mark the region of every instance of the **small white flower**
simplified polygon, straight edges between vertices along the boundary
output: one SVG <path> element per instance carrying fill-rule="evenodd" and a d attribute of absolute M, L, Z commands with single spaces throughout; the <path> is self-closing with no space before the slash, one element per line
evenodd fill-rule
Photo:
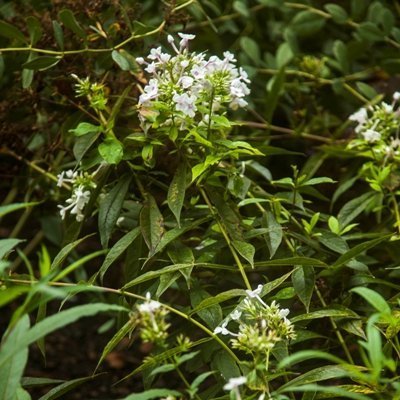
<path fill-rule="evenodd" d="M 144 91 L 144 93 L 140 95 L 138 103 L 141 104 L 145 103 L 152 99 L 156 98 L 158 95 L 158 81 L 155 79 L 150 79 L 149 83 L 145 86 Z"/>
<path fill-rule="evenodd" d="M 286 308 L 287 309 L 280 309 L 278 313 L 281 318 L 284 319 L 289 315 L 290 311 L 290 310 Z"/>
<path fill-rule="evenodd" d="M 154 48 L 150 50 L 150 54 L 148 56 L 149 59 L 152 60 L 156 60 L 160 59 L 160 55 L 162 54 L 162 50 L 161 47 L 157 47 L 159 48 Z"/>
<path fill-rule="evenodd" d="M 186 89 L 192 86 L 194 79 L 191 77 L 187 76 L 183 76 L 179 81 L 179 82 L 182 87 L 182 88 Z"/>
<path fill-rule="evenodd" d="M 223 387 L 223 389 L 228 391 L 233 390 L 246 383 L 248 378 L 241 376 L 240 377 L 232 378 L 229 379 L 228 383 L 226 383 Z"/>
<path fill-rule="evenodd" d="M 367 130 L 361 133 L 365 140 L 370 143 L 375 142 L 381 139 L 381 134 L 378 132 L 372 129 L 367 129 Z"/>
<path fill-rule="evenodd" d="M 367 110 L 364 108 L 360 108 L 359 110 L 349 116 L 349 120 L 357 122 L 362 125 L 363 123 L 364 125 L 368 118 Z"/>
<path fill-rule="evenodd" d="M 382 107 L 386 113 L 390 113 L 393 112 L 393 106 L 384 102 L 380 103 L 382 104 Z"/>
<path fill-rule="evenodd" d="M 84 189 L 86 188 L 82 185 L 75 188 L 70 198 L 66 200 L 67 206 L 63 206 L 59 205 L 61 218 L 64 219 L 66 216 L 67 211 L 71 211 L 69 212 L 76 215 L 76 221 L 81 222 L 84 218 L 83 209 L 90 199 L 90 191 Z"/>
<path fill-rule="evenodd" d="M 137 306 L 139 311 L 142 313 L 148 313 L 152 314 L 158 309 L 161 307 L 161 303 L 160 303 L 157 301 L 151 300 L 151 296 L 150 292 L 147 292 L 146 295 L 146 302 L 143 303 Z"/>
<path fill-rule="evenodd" d="M 233 320 L 239 320 L 242 314 L 242 312 L 238 310 L 233 311 L 230 315 L 230 318 Z"/>
<path fill-rule="evenodd" d="M 145 69 L 148 73 L 155 73 L 156 71 L 156 66 L 155 62 L 153 62 L 149 64 L 148 65 Z"/>
<path fill-rule="evenodd" d="M 173 95 L 173 100 L 176 104 L 176 110 L 181 112 L 190 117 L 193 118 L 197 109 L 195 102 L 197 100 L 196 96 L 192 95 L 189 96 L 189 95 L 185 93 L 181 95 L 177 94 Z"/>
<path fill-rule="evenodd" d="M 262 284 L 259 284 L 256 289 L 252 291 L 250 290 L 246 290 L 246 294 L 251 298 L 255 298 L 259 296 L 261 294 L 263 286 Z"/>
<path fill-rule="evenodd" d="M 214 334 L 221 334 L 225 336 L 229 335 L 237 337 L 239 335 L 230 331 L 226 328 L 228 322 L 224 322 L 221 326 L 216 327 L 214 330 Z"/>
<path fill-rule="evenodd" d="M 147 64 L 143 57 L 138 57 L 137 56 L 136 61 L 139 65 L 142 65 Z"/>
<path fill-rule="evenodd" d="M 393 93 L 393 100 L 395 101 L 399 101 L 400 99 L 400 92 L 397 91 Z"/>
<path fill-rule="evenodd" d="M 203 66 L 198 65 L 194 65 L 191 70 L 191 75 L 197 80 L 205 79 L 204 78 L 205 76 L 207 71 L 205 67 Z"/>
<path fill-rule="evenodd" d="M 195 37 L 195 35 L 191 34 L 178 33 L 178 36 L 182 39 L 179 44 L 180 44 L 180 48 L 181 50 L 185 48 L 187 48 L 188 44 L 189 41 L 194 39 Z"/>
<path fill-rule="evenodd" d="M 223 54 L 224 58 L 227 63 L 233 63 L 237 61 L 235 58 L 234 54 L 230 53 L 232 52 L 227 51 L 223 52 Z"/>

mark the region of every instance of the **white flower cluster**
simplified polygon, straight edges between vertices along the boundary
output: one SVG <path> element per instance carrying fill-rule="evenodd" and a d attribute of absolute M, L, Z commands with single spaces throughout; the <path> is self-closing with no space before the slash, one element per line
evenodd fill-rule
<path fill-rule="evenodd" d="M 385 140 L 389 137 L 393 130 L 397 130 L 400 116 L 400 108 L 398 107 L 400 99 L 400 92 L 395 92 L 393 95 L 393 99 L 391 104 L 384 102 L 374 106 L 364 107 L 361 108 L 349 116 L 349 120 L 358 123 L 355 128 L 355 132 L 360 135 L 363 140 L 370 144 Z"/>
<path fill-rule="evenodd" d="M 83 221 L 84 217 L 83 209 L 89 201 L 91 192 L 88 189 L 97 187 L 89 174 L 71 170 L 67 170 L 58 175 L 58 179 L 57 186 L 62 187 L 66 183 L 72 184 L 72 192 L 71 197 L 66 200 L 67 206 L 58 205 L 59 211 L 62 219 L 65 219 L 68 211 L 76 216 L 76 220 L 79 222 Z"/>
<path fill-rule="evenodd" d="M 179 33 L 180 41 L 178 48 L 173 37 L 169 35 L 168 40 L 176 54 L 172 56 L 162 51 L 161 47 L 153 48 L 147 58 L 147 62 L 142 56 L 136 59 L 138 63 L 145 66 L 145 71 L 152 75 L 139 98 L 139 113 L 142 124 L 145 131 L 154 122 L 154 118 L 160 117 L 158 126 L 168 126 L 173 125 L 182 130 L 186 129 L 192 125 L 202 123 L 209 125 L 210 113 L 223 112 L 225 104 L 234 109 L 247 106 L 245 98 L 250 92 L 248 85 L 250 81 L 246 72 L 241 68 L 237 68 L 235 56 L 227 51 L 223 53 L 224 59 L 213 55 L 207 59 L 204 53 L 197 54 L 188 52 L 188 44 L 190 40 L 195 39 L 195 35 Z"/>
<path fill-rule="evenodd" d="M 274 301 L 268 306 L 261 298 L 263 286 L 259 285 L 255 290 L 246 290 L 247 297 L 224 321 L 221 325 L 215 328 L 214 333 L 219 334 L 232 336 L 231 342 L 233 346 L 252 354 L 269 352 L 275 345 L 278 341 L 291 339 L 295 337 L 294 328 L 288 317 L 289 309 L 281 309 L 279 305 Z M 227 326 L 232 321 L 239 325 L 237 333 L 228 330 Z"/>

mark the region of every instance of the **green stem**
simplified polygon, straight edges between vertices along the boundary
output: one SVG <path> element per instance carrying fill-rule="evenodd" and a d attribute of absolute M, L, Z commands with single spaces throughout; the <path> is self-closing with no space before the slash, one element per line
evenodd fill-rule
<path fill-rule="evenodd" d="M 349 363 L 354 365 L 354 361 L 348 348 L 340 331 L 339 330 L 337 325 L 331 316 L 329 319 L 337 337 L 344 351 L 349 362 Z M 315 286 L 315 290 L 321 303 L 323 307 L 327 307 L 327 305 L 322 295 L 317 287 L 318 286 Z"/>
<path fill-rule="evenodd" d="M 224 226 L 221 222 L 219 218 L 216 214 L 212 205 L 204 189 L 200 188 L 201 194 L 218 225 L 226 242 L 231 253 L 238 267 L 241 274 L 246 287 L 248 290 L 252 290 L 250 283 L 248 279 L 243 265 L 235 249 L 232 245 L 231 241 L 227 232 Z"/>
<path fill-rule="evenodd" d="M 196 320 L 175 308 L 166 304 L 162 304 L 164 308 L 184 319 L 196 326 L 209 336 L 218 342 L 223 349 L 229 354 L 236 363 L 240 364 L 240 360 L 238 358 L 228 346 L 215 334 L 212 331 Z M 147 301 L 147 298 L 130 292 L 127 292 L 121 289 L 115 289 L 107 287 L 103 287 L 95 285 L 90 285 L 90 287 L 104 292 L 111 293 L 136 299 L 138 300 Z M 70 283 L 49 281 L 45 283 L 51 286 L 68 287 L 78 287 L 82 285 L 74 283 Z M 7 281 L 18 284 L 29 285 L 38 284 L 40 281 L 35 281 L 7 278 Z"/>
<path fill-rule="evenodd" d="M 396 222 L 396 227 L 400 235 L 400 215 L 398 203 L 396 199 L 395 195 L 392 191 L 391 193 L 391 197 L 394 207 Z"/>

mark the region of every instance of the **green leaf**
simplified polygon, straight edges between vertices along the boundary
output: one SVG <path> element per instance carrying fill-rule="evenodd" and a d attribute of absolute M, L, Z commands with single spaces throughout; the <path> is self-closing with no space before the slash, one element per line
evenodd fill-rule
<path fill-rule="evenodd" d="M 100 155 L 107 163 L 112 164 L 118 164 L 122 160 L 123 154 L 123 146 L 121 142 L 117 139 L 113 137 L 108 137 L 99 145 L 98 150 Z"/>
<path fill-rule="evenodd" d="M 356 82 L 356 85 L 359 91 L 367 98 L 371 100 L 375 98 L 376 98 L 378 95 L 377 91 L 371 86 L 363 82 Z"/>
<path fill-rule="evenodd" d="M 78 36 L 83 39 L 86 39 L 86 34 L 75 18 L 75 17 L 72 11 L 68 9 L 62 9 L 58 14 L 59 18 L 64 25 L 66 27 L 76 34 Z"/>
<path fill-rule="evenodd" d="M 294 323 L 300 321 L 305 321 L 327 317 L 332 318 L 360 318 L 356 313 L 349 309 L 330 309 L 323 309 L 296 316 L 290 319 Z"/>
<path fill-rule="evenodd" d="M 319 177 L 315 178 L 312 178 L 306 181 L 301 183 L 300 186 L 309 186 L 316 185 L 324 183 L 335 183 L 335 181 L 330 178 L 326 177 Z"/>
<path fill-rule="evenodd" d="M 284 42 L 282 43 L 281 43 L 277 50 L 276 55 L 276 60 L 277 68 L 280 69 L 285 66 L 293 59 L 294 55 L 294 54 L 289 43 L 285 42 Z"/>
<path fill-rule="evenodd" d="M 341 24 L 342 24 L 346 22 L 348 18 L 348 14 L 344 8 L 338 5 L 333 3 L 329 3 L 324 6 L 324 7 L 331 16 L 334 22 Z"/>
<path fill-rule="evenodd" d="M 337 268 L 342 266 L 346 264 L 355 257 L 384 241 L 388 240 L 393 234 L 388 235 L 383 235 L 383 236 L 360 244 L 355 246 L 338 258 L 331 268 Z"/>
<path fill-rule="evenodd" d="M 72 133 L 77 137 L 82 136 L 87 134 L 89 133 L 93 133 L 102 132 L 102 130 L 103 130 L 101 126 L 94 125 L 90 123 L 85 122 L 81 122 L 75 129 L 71 129 L 68 131 Z"/>
<path fill-rule="evenodd" d="M 307 10 L 296 13 L 291 22 L 291 29 L 300 37 L 307 37 L 315 34 L 323 28 L 326 22 L 325 18 L 320 15 Z"/>
<path fill-rule="evenodd" d="M 28 30 L 30 37 L 31 46 L 34 47 L 38 41 L 39 41 L 42 36 L 43 32 L 41 25 L 37 18 L 33 16 L 29 16 L 26 21 L 27 23 Z"/>
<path fill-rule="evenodd" d="M 201 310 L 226 301 L 232 298 L 236 297 L 245 296 L 246 294 L 245 290 L 241 289 L 232 289 L 227 291 L 220 293 L 215 296 L 208 298 L 205 299 L 198 304 L 195 309 L 192 310 L 191 313 L 192 314 L 196 313 Z"/>
<path fill-rule="evenodd" d="M 259 46 L 255 40 L 251 38 L 246 36 L 242 36 L 241 38 L 240 36 L 240 45 L 245 54 L 257 65 L 259 64 L 261 59 Z"/>
<path fill-rule="evenodd" d="M 62 51 L 64 50 L 64 36 L 62 28 L 58 21 L 54 20 L 53 19 L 52 23 L 54 34 L 55 39 L 57 44 Z"/>
<path fill-rule="evenodd" d="M 68 244 L 60 250 L 60 252 L 55 256 L 51 265 L 50 269 L 53 270 L 60 268 L 62 264 L 73 249 L 77 247 L 77 246 L 88 238 L 93 236 L 93 234 L 90 234 L 73 242 Z"/>
<path fill-rule="evenodd" d="M 25 37 L 21 31 L 12 25 L 4 21 L 0 21 L 0 36 L 2 36 L 11 39 L 15 39 L 18 41 L 22 42 L 26 42 L 26 41 Z"/>
<path fill-rule="evenodd" d="M 185 196 L 187 173 L 186 165 L 184 163 L 180 163 L 175 173 L 171 183 L 168 190 L 168 194 L 167 199 L 168 205 L 175 217 L 179 227 L 180 225 L 180 216 L 184 201 Z"/>
<path fill-rule="evenodd" d="M 298 297 L 305 307 L 307 312 L 309 312 L 309 308 L 314 288 L 315 280 L 315 275 L 314 270 L 312 266 L 302 266 L 295 269 L 292 275 L 292 280 L 293 286 Z"/>
<path fill-rule="evenodd" d="M 357 32 L 360 38 L 365 40 L 369 42 L 375 42 L 380 41 L 384 39 L 384 33 L 379 29 L 377 25 L 371 22 L 364 22 L 360 24 L 359 24 L 357 28 Z"/>
<path fill-rule="evenodd" d="M 130 62 L 125 58 L 121 52 L 117 50 L 113 50 L 111 54 L 112 58 L 120 68 L 124 71 L 128 71 L 131 69 Z"/>
<path fill-rule="evenodd" d="M 98 223 L 101 241 L 103 248 L 107 247 L 113 230 L 121 211 L 124 200 L 128 191 L 130 182 L 132 178 L 131 176 L 126 176 L 119 179 L 116 185 L 111 189 L 100 203 Z"/>
<path fill-rule="evenodd" d="M 292 386 L 303 385 L 310 383 L 323 381 L 325 380 L 338 378 L 345 377 L 349 377 L 350 373 L 350 369 L 344 366 L 336 365 L 327 365 L 309 371 L 297 377 L 281 386 L 280 390 L 292 387 Z"/>
<path fill-rule="evenodd" d="M 198 316 L 207 324 L 209 328 L 214 329 L 216 328 L 222 319 L 222 310 L 219 304 L 214 304 L 209 307 L 201 309 L 197 312 Z M 193 308 L 197 308 L 199 304 L 206 299 L 210 298 L 210 294 L 205 290 L 198 287 L 197 289 L 192 288 L 190 292 L 190 296 L 191 302 Z"/>
<path fill-rule="evenodd" d="M 254 258 L 255 250 L 254 246 L 249 243 L 242 241 L 237 240 L 233 240 L 232 243 L 233 246 L 242 257 L 248 261 L 252 268 L 254 268 Z"/>
<path fill-rule="evenodd" d="M 104 348 L 102 352 L 101 356 L 95 369 L 95 371 L 98 369 L 100 365 L 108 354 L 118 345 L 125 336 L 135 328 L 136 324 L 135 322 L 130 319 L 129 318 L 128 322 L 123 325 L 114 335 L 109 341 Z"/>
<path fill-rule="evenodd" d="M 133 242 L 137 238 L 140 233 L 140 228 L 136 227 L 131 231 L 126 234 L 111 248 L 97 274 L 101 274 L 99 275 L 102 281 L 105 274 L 108 269 L 115 261 Z"/>
<path fill-rule="evenodd" d="M 272 259 L 280 245 L 282 241 L 283 235 L 282 229 L 281 225 L 277 222 L 273 213 L 268 211 L 263 213 L 262 222 L 262 226 L 269 230 L 265 237 L 266 242 L 269 250 L 270 255 L 270 259 Z"/>
<path fill-rule="evenodd" d="M 289 387 L 282 390 L 284 392 L 309 392 L 313 393 L 320 392 L 325 393 L 331 398 L 333 394 L 335 398 L 339 399 L 342 398 L 348 398 L 356 400 L 369 400 L 372 398 L 363 394 L 355 393 L 344 388 L 337 386 L 322 386 L 314 384 L 305 384 L 307 385 Z M 325 396 L 323 397 L 317 397 L 320 398 L 328 398 Z M 366 388 L 361 387 L 363 391 Z M 357 385 L 356 388 L 360 388 Z"/>
<path fill-rule="evenodd" d="M 20 343 L 22 339 L 29 329 L 30 322 L 28 316 L 24 315 L 18 322 L 9 334 L 4 339 L 1 346 L 1 356 L 6 353 L 13 353 L 8 359 L 7 363 L 0 368 L 0 398 L 3 400 L 15 400 L 15 394 L 20 385 L 20 381 L 28 359 L 28 345 L 21 346 Z"/>
<path fill-rule="evenodd" d="M 258 267 L 281 266 L 293 266 L 300 265 L 304 266 L 307 265 L 314 266 L 327 267 L 327 264 L 320 260 L 312 258 L 306 257 L 292 257 L 290 258 L 276 259 L 268 261 L 255 262 L 255 266 Z"/>
<path fill-rule="evenodd" d="M 41 202 L 27 202 L 25 203 L 16 203 L 3 206 L 0 206 L 0 218 L 12 212 L 19 210 L 23 208 L 26 208 L 38 205 Z"/>
<path fill-rule="evenodd" d="M 357 287 L 350 290 L 350 292 L 352 292 L 356 293 L 362 297 L 373 307 L 379 312 L 386 314 L 391 314 L 391 309 L 389 305 L 386 301 L 380 294 L 375 291 L 365 287 Z"/>
<path fill-rule="evenodd" d="M 83 384 L 94 379 L 103 374 L 96 374 L 98 375 L 93 375 L 86 377 L 74 379 L 63 383 L 56 387 L 55 387 L 48 392 L 43 396 L 38 399 L 41 400 L 53 400 L 58 398 L 62 396 L 66 393 Z"/>
<path fill-rule="evenodd" d="M 45 378 L 31 377 L 23 377 L 21 380 L 21 385 L 24 387 L 33 387 L 37 386 L 48 385 L 57 384 L 65 382 L 64 380 L 56 379 Z"/>
<path fill-rule="evenodd" d="M 164 224 L 163 217 L 161 213 L 158 208 L 157 204 L 154 198 L 149 194 L 141 211 L 140 216 L 140 226 L 143 237 L 149 249 L 149 257 L 154 254 L 158 245 L 159 244 L 164 233 Z"/>
<path fill-rule="evenodd" d="M 303 350 L 295 353 L 289 356 L 282 360 L 279 364 L 279 368 L 285 368 L 289 366 L 292 366 L 301 362 L 306 361 L 310 359 L 321 359 L 333 362 L 339 364 L 345 363 L 343 360 L 335 356 L 325 352 L 317 350 Z"/>
<path fill-rule="evenodd" d="M 212 361 L 212 368 L 218 371 L 223 377 L 227 382 L 231 378 L 241 376 L 241 372 L 235 361 L 224 351 L 219 351 L 214 354 Z"/>
<path fill-rule="evenodd" d="M 20 243 L 24 241 L 25 240 L 10 238 L 8 239 L 1 239 L 0 242 L 0 260 L 4 259 L 12 249 Z"/>
<path fill-rule="evenodd" d="M 169 396 L 173 396 L 178 398 L 181 397 L 181 393 L 178 392 L 174 390 L 164 389 L 151 389 L 141 393 L 132 394 L 120 400 L 147 400 L 164 397 L 165 398 Z"/>
<path fill-rule="evenodd" d="M 1 290 L 0 293 L 0 307 L 1 307 L 7 304 L 21 295 L 30 291 L 30 288 L 25 286 L 12 286 L 14 287 L 9 287 L 5 290 Z"/>
<path fill-rule="evenodd" d="M 50 68 L 54 66 L 60 62 L 62 58 L 58 57 L 46 56 L 41 56 L 29 61 L 28 61 L 21 66 L 25 69 L 37 71 L 38 70 L 42 71 Z"/>
<path fill-rule="evenodd" d="M 73 148 L 73 152 L 77 162 L 77 164 L 79 164 L 84 156 L 90 148 L 96 141 L 99 136 L 100 136 L 100 132 L 94 132 L 77 138 L 74 144 Z"/>
<path fill-rule="evenodd" d="M 268 122 L 271 122 L 276 108 L 277 107 L 279 98 L 283 92 L 285 80 L 285 69 L 281 68 L 275 76 L 268 82 L 267 87 L 267 96 L 265 102 L 268 106 L 265 113 L 265 117 Z M 264 154 L 279 154 L 280 149 L 268 146 L 270 148 L 261 148 Z"/>
<path fill-rule="evenodd" d="M 368 192 L 356 198 L 351 200 L 342 207 L 337 216 L 340 226 L 342 229 L 348 225 L 351 222 L 368 207 L 370 203 L 374 198 L 375 194 L 371 192 Z"/>
<path fill-rule="evenodd" d="M 193 263 L 185 263 L 181 264 L 178 264 L 170 265 L 160 269 L 153 271 L 149 271 L 139 276 L 133 280 L 129 282 L 124 285 L 123 289 L 125 289 L 129 288 L 138 284 L 149 280 L 154 279 L 164 274 L 168 274 L 172 272 L 181 270 L 182 269 L 192 268 L 193 267 Z"/>
<path fill-rule="evenodd" d="M 72 323 L 83 317 L 87 317 L 92 316 L 101 312 L 108 312 L 112 311 L 121 312 L 128 312 L 126 308 L 120 306 L 101 303 L 94 303 L 85 305 L 77 306 L 48 317 L 35 325 L 19 336 L 17 346 L 12 348 L 2 349 L 0 356 L 0 372 L 13 356 L 19 352 L 22 348 L 26 347 L 35 342 L 42 337 L 64 326 Z"/>

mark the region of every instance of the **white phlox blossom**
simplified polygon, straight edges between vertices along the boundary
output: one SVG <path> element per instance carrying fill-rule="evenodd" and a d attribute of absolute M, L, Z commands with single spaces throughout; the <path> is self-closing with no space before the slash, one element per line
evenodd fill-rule
<path fill-rule="evenodd" d="M 226 327 L 228 323 L 229 322 L 225 322 L 220 326 L 216 327 L 214 330 L 214 334 L 221 334 L 225 336 L 229 335 L 232 336 L 238 336 L 238 334 L 236 334 L 228 330 Z"/>
<path fill-rule="evenodd" d="M 246 107 L 248 103 L 244 98 L 251 93 L 248 85 L 250 81 L 247 74 L 243 69 L 236 66 L 236 58 L 231 52 L 225 51 L 222 59 L 214 55 L 208 58 L 202 53 L 189 52 L 189 42 L 195 38 L 194 34 L 178 33 L 180 40 L 178 47 L 170 34 L 167 39 L 176 54 L 171 55 L 162 51 L 161 47 L 151 49 L 147 58 L 139 57 L 135 60 L 152 76 L 148 83 L 144 88 L 138 102 L 140 118 L 144 130 L 146 118 L 149 122 L 149 108 L 157 112 L 157 127 L 166 126 L 166 121 L 170 121 L 181 130 L 191 129 L 199 124 L 210 111 L 223 115 L 228 107 L 234 109 Z M 202 129 L 211 129 L 210 124 Z"/>
<path fill-rule="evenodd" d="M 260 295 L 262 291 L 263 285 L 259 284 L 256 289 L 252 291 L 250 290 L 246 290 L 246 293 L 249 298 L 254 298 L 258 300 L 263 306 L 267 307 L 266 303 L 261 299 Z"/>
<path fill-rule="evenodd" d="M 60 173 L 58 176 L 57 186 L 61 187 L 65 184 L 72 184 L 72 189 L 71 196 L 66 201 L 66 206 L 58 205 L 60 215 L 62 219 L 65 219 L 67 212 L 75 216 L 77 221 L 80 222 L 84 220 L 84 213 L 83 211 L 87 203 L 89 202 L 91 193 L 88 189 L 97 187 L 93 181 L 91 176 L 87 173 L 69 170 Z"/>
<path fill-rule="evenodd" d="M 60 214 L 62 219 L 65 219 L 67 211 L 70 211 L 70 213 L 76 215 L 76 220 L 79 222 L 83 221 L 84 217 L 83 209 L 90 199 L 90 191 L 85 190 L 85 186 L 81 185 L 74 189 L 70 198 L 66 200 L 67 206 L 58 205 L 58 208 L 60 208 Z"/>
<path fill-rule="evenodd" d="M 173 97 L 174 102 L 175 100 L 176 106 L 176 110 L 181 112 L 186 115 L 190 117 L 194 117 L 196 112 L 197 108 L 195 104 L 197 98 L 193 95 L 189 95 L 185 93 L 180 95 L 176 93 Z"/>
<path fill-rule="evenodd" d="M 151 300 L 151 296 L 150 292 L 147 292 L 146 295 L 146 302 L 143 303 L 137 306 L 139 312 L 143 313 L 147 313 L 152 314 L 161 307 L 161 303 L 157 302 L 159 301 Z"/>
<path fill-rule="evenodd" d="M 223 389 L 228 391 L 233 390 L 243 385 L 247 382 L 247 378 L 243 376 L 239 376 L 241 377 L 230 378 L 228 382 L 223 387 Z"/>
<path fill-rule="evenodd" d="M 361 132 L 361 134 L 367 142 L 375 142 L 381 139 L 381 134 L 375 130 L 371 129 L 364 130 L 366 131 Z"/>

